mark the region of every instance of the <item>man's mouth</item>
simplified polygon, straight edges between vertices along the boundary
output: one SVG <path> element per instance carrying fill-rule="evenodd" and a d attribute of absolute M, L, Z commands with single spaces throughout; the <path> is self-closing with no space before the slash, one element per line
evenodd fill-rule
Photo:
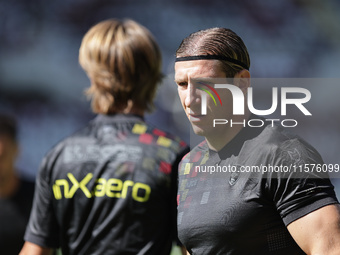
<path fill-rule="evenodd" d="M 188 113 L 187 115 L 190 121 L 193 122 L 197 122 L 202 120 L 203 117 L 204 119 L 205 115 L 193 113 Z"/>

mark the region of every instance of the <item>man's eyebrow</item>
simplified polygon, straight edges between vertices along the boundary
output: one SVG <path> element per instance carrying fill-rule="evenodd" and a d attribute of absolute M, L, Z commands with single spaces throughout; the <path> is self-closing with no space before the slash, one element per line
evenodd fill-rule
<path fill-rule="evenodd" d="M 174 81 L 176 82 L 183 81 L 186 79 L 182 77 L 177 77 L 175 76 Z"/>
<path fill-rule="evenodd" d="M 206 84 L 213 85 L 216 83 L 212 81 L 211 80 L 203 79 L 198 79 L 194 82 L 201 84 Z"/>

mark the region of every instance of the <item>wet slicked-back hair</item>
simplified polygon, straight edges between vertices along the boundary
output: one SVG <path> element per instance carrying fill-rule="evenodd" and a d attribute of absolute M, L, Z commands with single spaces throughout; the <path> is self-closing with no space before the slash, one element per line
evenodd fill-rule
<path fill-rule="evenodd" d="M 161 70 L 161 54 L 158 45 L 150 32 L 143 26 L 131 20 L 122 20 L 111 19 L 99 23 L 91 28 L 84 36 L 79 52 L 79 62 L 91 80 L 91 86 L 86 92 L 92 99 L 92 108 L 94 112 L 102 114 L 108 114 L 122 111 L 127 107 L 129 99 L 133 102 L 133 106 L 139 109 L 149 111 L 152 109 L 157 86 L 162 77 Z"/>
<path fill-rule="evenodd" d="M 250 67 L 250 60 L 249 56 L 248 51 L 243 41 L 236 33 L 229 29 L 223 28 L 209 28 L 211 29 L 201 30 L 191 34 L 182 41 L 179 47 L 176 52 L 176 57 L 198 56 L 201 55 L 217 55 L 237 60 L 241 62 L 246 66 Z M 244 68 L 237 64 L 227 61 L 221 60 L 223 70 L 226 72 L 227 77 L 232 77 Z"/>

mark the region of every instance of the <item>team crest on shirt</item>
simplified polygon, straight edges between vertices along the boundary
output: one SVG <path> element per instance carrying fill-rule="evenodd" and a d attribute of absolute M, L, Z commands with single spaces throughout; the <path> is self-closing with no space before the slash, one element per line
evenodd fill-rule
<path fill-rule="evenodd" d="M 235 172 L 231 172 L 229 179 L 229 183 L 231 186 L 235 185 L 235 184 L 239 178 L 240 172 L 240 166 L 237 165 L 236 167 L 236 171 Z"/>

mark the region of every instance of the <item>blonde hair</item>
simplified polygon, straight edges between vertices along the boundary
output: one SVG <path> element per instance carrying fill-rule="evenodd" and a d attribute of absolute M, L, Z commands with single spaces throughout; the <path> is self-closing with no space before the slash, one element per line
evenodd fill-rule
<path fill-rule="evenodd" d="M 91 81 L 91 86 L 86 90 L 86 94 L 92 98 L 92 108 L 94 112 L 102 114 L 108 114 L 118 112 L 122 112 L 128 105 L 132 101 L 134 107 L 140 110 L 150 111 L 153 106 L 153 101 L 156 91 L 157 85 L 160 81 L 162 76 L 161 71 L 161 54 L 158 46 L 152 35 L 146 28 L 131 20 L 126 20 L 120 21 L 115 19 L 111 19 L 99 23 L 91 28 L 85 35 L 82 41 L 79 53 L 79 62 Z"/>

